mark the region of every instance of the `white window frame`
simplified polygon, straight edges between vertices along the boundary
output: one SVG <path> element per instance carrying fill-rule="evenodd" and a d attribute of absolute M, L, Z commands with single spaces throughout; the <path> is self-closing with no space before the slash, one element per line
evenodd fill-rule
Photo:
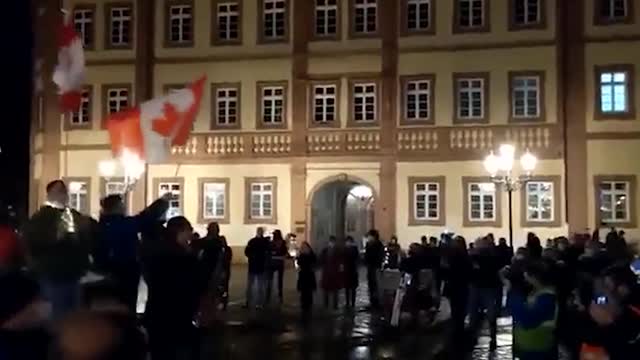
<path fill-rule="evenodd" d="M 312 86 L 313 102 L 312 118 L 314 123 L 323 124 L 330 124 L 335 122 L 337 118 L 337 92 L 338 90 L 336 84 L 317 84 Z M 333 88 L 333 93 L 329 95 L 328 90 Z M 317 115 L 321 114 L 321 119 L 318 121 Z M 316 93 L 319 89 L 323 92 L 320 94 Z M 333 105 L 329 104 L 329 100 L 333 100 Z M 328 111 L 331 106 L 334 111 Z M 318 103 L 320 101 L 320 106 Z M 330 115 L 332 115 L 330 120 Z"/>
<path fill-rule="evenodd" d="M 354 11 L 353 15 L 355 19 L 352 19 L 353 23 L 353 30 L 355 34 L 375 34 L 378 30 L 378 21 L 377 0 L 353 0 Z M 358 25 L 358 18 L 357 13 L 362 11 L 362 24 Z M 370 25 L 370 17 L 374 17 L 373 25 Z"/>
<path fill-rule="evenodd" d="M 111 114 L 119 112 L 129 107 L 129 88 L 112 87 L 107 89 L 107 110 L 108 114 Z M 114 107 L 111 106 L 112 102 L 116 103 Z"/>
<path fill-rule="evenodd" d="M 553 181 L 529 181 L 525 184 L 526 204 L 525 203 L 526 211 L 526 218 L 527 222 L 546 223 L 551 223 L 555 221 L 555 203 L 556 199 L 554 198 L 555 190 Z M 546 198 L 550 199 L 550 218 L 543 218 L 543 205 Z M 536 196 L 536 204 L 534 209 L 530 209 L 530 197 Z M 529 185 L 534 185 L 536 188 L 532 191 Z M 538 217 L 532 217 L 532 210 Z"/>
<path fill-rule="evenodd" d="M 628 181 L 609 181 L 605 180 L 600 182 L 598 185 L 599 196 L 600 198 L 599 202 L 600 206 L 600 220 L 605 223 L 609 223 L 613 224 L 618 223 L 628 223 L 631 219 L 631 201 L 635 200 L 630 198 L 631 183 Z M 623 196 L 625 200 L 624 203 L 624 210 L 625 218 L 617 218 L 616 214 L 618 210 L 616 200 L 615 200 L 617 196 Z M 603 215 L 603 203 L 604 205 L 603 197 L 609 197 L 610 203 L 615 206 L 611 209 L 610 208 L 611 217 L 606 219 Z M 625 184 L 625 190 L 616 190 L 616 184 Z M 610 189 L 608 190 L 602 189 L 602 184 L 610 184 Z"/>
<path fill-rule="evenodd" d="M 277 40 L 284 39 L 287 34 L 287 27 L 288 23 L 287 18 L 287 0 L 263 0 L 262 16 L 263 22 L 263 27 L 262 32 L 265 39 L 270 40 Z M 278 16 L 282 13 L 283 21 L 283 27 L 282 34 L 278 34 L 277 22 Z M 272 9 L 267 9 L 268 4 L 273 4 Z M 267 24 L 270 21 L 273 25 L 270 29 Z M 277 4 L 283 4 L 283 7 L 278 7 Z"/>
<path fill-rule="evenodd" d="M 89 193 L 89 183 L 82 181 L 72 181 L 72 183 L 79 184 L 79 186 L 69 186 L 69 207 L 77 211 L 82 213 L 86 213 L 90 211 L 90 209 L 87 209 L 90 194 Z"/>
<path fill-rule="evenodd" d="M 407 1 L 406 22 L 407 29 L 410 31 L 423 31 L 431 28 L 432 26 L 431 22 L 432 16 L 432 0 L 403 0 Z M 424 20 L 420 14 L 420 8 L 423 6 L 427 6 L 428 11 L 426 17 L 427 26 L 425 27 L 421 26 L 421 24 Z M 410 16 L 411 8 L 415 6 L 415 19 L 412 19 L 416 22 L 414 27 L 411 26 Z"/>
<path fill-rule="evenodd" d="M 109 17 L 110 21 L 109 34 L 109 42 L 111 46 L 130 46 L 132 39 L 128 38 L 133 32 L 131 26 L 133 26 L 132 21 L 132 8 L 129 6 L 119 6 L 110 8 L 110 12 Z M 129 31 L 124 31 L 125 25 L 128 22 Z M 118 33 L 115 34 L 118 39 L 114 42 L 114 32 Z M 123 10 L 127 12 L 127 15 L 122 15 Z M 120 15 L 115 15 L 114 12 L 120 12 Z"/>
<path fill-rule="evenodd" d="M 352 109 L 353 113 L 353 121 L 356 123 L 372 123 L 376 122 L 378 109 L 377 108 L 377 84 L 374 82 L 363 82 L 361 83 L 357 83 L 353 85 L 352 101 L 353 101 Z M 367 111 L 366 107 L 370 101 L 373 107 L 373 112 Z M 361 99 L 361 105 L 356 104 L 358 99 Z M 368 91 L 367 87 L 373 87 L 373 91 Z M 358 114 L 361 114 L 360 119 L 358 119 Z"/>
<path fill-rule="evenodd" d="M 539 76 L 516 76 L 511 80 L 513 81 L 512 88 L 512 118 L 517 119 L 538 118 L 541 114 L 541 110 L 540 85 L 541 81 Z M 530 112 L 529 105 L 529 101 L 531 97 L 535 97 L 535 101 L 536 103 L 534 112 Z M 522 105 L 518 106 L 519 93 L 520 95 L 521 93 Z M 535 81 L 535 86 L 531 86 L 528 82 Z M 524 84 L 517 84 L 521 82 Z"/>
<path fill-rule="evenodd" d="M 630 88 L 632 79 L 630 79 L 630 71 L 624 71 L 614 70 L 610 71 L 606 70 L 599 73 L 598 78 L 600 90 L 600 97 L 598 100 L 601 113 L 606 115 L 613 114 L 622 114 L 630 112 L 630 102 L 635 99 L 630 99 Z M 624 97 L 624 109 L 616 109 L 616 99 L 620 96 L 620 92 L 615 90 L 620 87 L 622 87 L 622 93 Z M 604 106 L 605 102 L 604 100 L 606 96 L 605 93 L 610 94 L 611 102 L 610 100 L 611 109 L 605 110 Z M 624 76 L 624 81 L 616 80 L 616 77 L 621 75 Z M 612 80 L 608 81 L 603 80 L 603 76 L 610 76 Z"/>
<path fill-rule="evenodd" d="M 93 38 L 95 28 L 94 19 L 94 10 L 85 8 L 79 8 L 73 10 L 73 15 L 74 29 L 79 35 L 82 41 L 84 47 L 93 46 L 94 39 Z M 90 27 L 90 29 L 86 28 Z"/>
<path fill-rule="evenodd" d="M 600 1 L 601 7 L 599 16 L 605 20 L 610 21 L 615 21 L 620 20 L 626 18 L 629 14 L 629 5 L 628 0 L 610 0 L 606 1 L 607 4 L 605 8 L 607 11 L 607 16 L 602 16 L 603 9 L 602 8 L 603 2 L 600 0 L 595 1 Z M 621 16 L 616 16 L 615 14 L 616 2 L 622 2 L 624 10 L 624 14 Z"/>
<path fill-rule="evenodd" d="M 234 41 L 239 39 L 240 29 L 240 6 L 238 2 L 232 1 L 217 4 L 217 21 L 218 27 L 215 31 L 217 32 L 218 40 L 225 41 Z M 222 32 L 220 26 L 224 22 L 226 25 Z M 232 30 L 235 30 L 236 37 L 232 37 Z M 231 10 L 232 5 L 236 7 L 236 10 Z"/>
<path fill-rule="evenodd" d="M 207 220 L 225 220 L 228 209 L 226 208 L 227 184 L 223 182 L 205 182 L 202 189 L 203 193 L 202 206 L 203 206 L 202 210 L 203 218 Z M 217 214 L 221 207 L 222 209 L 222 215 Z M 219 196 L 222 196 L 220 205 L 219 201 Z M 210 207 L 212 211 L 208 211 Z"/>
<path fill-rule="evenodd" d="M 192 42 L 194 37 L 193 18 L 193 7 L 189 4 L 176 4 L 174 5 L 170 5 L 167 10 L 168 12 L 169 23 L 167 24 L 168 28 L 168 39 L 171 44 L 187 44 Z M 190 25 L 191 31 L 189 32 L 185 31 Z M 177 14 L 173 14 L 176 9 L 180 12 Z M 177 22 L 177 27 L 174 28 L 174 22 Z M 174 32 L 175 29 L 177 33 Z"/>
<path fill-rule="evenodd" d="M 261 88 L 261 123 L 268 125 L 277 125 L 284 124 L 285 108 L 286 104 L 285 100 L 286 94 L 286 89 L 284 86 L 274 85 L 266 85 Z M 282 104 L 278 107 L 276 104 L 279 99 Z M 281 95 L 274 94 L 279 90 L 281 91 Z M 266 91 L 271 91 L 271 95 L 266 95 Z"/>
<path fill-rule="evenodd" d="M 167 220 L 177 216 L 181 216 L 183 211 L 182 194 L 184 190 L 181 183 L 177 182 L 159 182 L 158 185 L 158 193 L 159 197 L 161 197 L 168 193 L 171 193 L 171 198 L 169 201 L 169 206 L 166 212 L 166 218 Z"/>
<path fill-rule="evenodd" d="M 496 203 L 497 199 L 496 188 L 495 184 L 488 182 L 470 182 L 468 185 L 468 207 L 466 210 L 468 215 L 468 219 L 473 222 L 485 222 L 489 223 L 497 220 L 497 206 L 500 206 Z M 472 198 L 475 195 L 480 197 L 480 218 L 474 217 L 472 209 L 473 205 Z M 492 212 L 492 216 L 490 217 L 485 216 L 486 207 L 485 196 L 491 196 L 492 200 L 491 202 L 493 206 Z M 472 190 L 473 186 L 478 186 L 478 190 Z"/>
<path fill-rule="evenodd" d="M 70 124 L 73 126 L 81 126 L 86 125 L 91 123 L 91 92 L 87 89 L 83 89 L 81 97 L 81 102 L 80 106 L 77 111 L 73 112 L 71 115 Z"/>
<path fill-rule="evenodd" d="M 237 125 L 239 120 L 238 117 L 239 112 L 238 105 L 238 100 L 239 89 L 235 87 L 222 87 L 216 89 L 216 124 L 220 126 L 233 126 Z M 229 95 L 230 91 L 235 91 L 235 96 Z M 235 114 L 230 113 L 231 108 L 235 108 Z M 219 113 L 221 109 L 224 109 L 224 114 Z"/>
<path fill-rule="evenodd" d="M 340 20 L 339 15 L 339 9 L 338 0 L 315 0 L 315 14 L 314 31 L 316 36 L 321 37 L 328 37 L 335 36 L 337 33 Z M 330 20 L 332 14 L 334 20 L 333 31 L 331 31 Z M 323 24 L 319 24 L 321 18 Z M 318 3 L 322 1 L 322 5 Z"/>
<path fill-rule="evenodd" d="M 519 3 L 522 3 L 524 13 L 522 15 L 523 21 L 521 22 L 518 21 L 518 7 L 514 3 L 514 14 L 513 23 L 519 26 L 524 26 L 536 24 L 540 23 L 542 18 L 542 14 L 541 13 L 542 9 L 541 4 L 541 0 L 515 0 Z M 533 5 L 535 6 L 535 10 L 536 16 L 534 20 L 530 20 L 531 12 L 531 6 Z"/>
<path fill-rule="evenodd" d="M 249 204 L 250 208 L 249 211 L 250 219 L 265 220 L 272 219 L 274 215 L 274 184 L 271 182 L 252 182 L 250 185 L 250 200 Z M 257 208 L 254 207 L 254 196 L 258 196 Z M 265 199 L 267 196 L 271 199 L 267 202 L 271 205 L 267 207 Z M 267 209 L 269 210 L 269 215 L 265 215 Z M 257 190 L 253 187 L 260 187 Z M 253 211 L 257 209 L 257 213 Z M 270 189 L 266 190 L 267 186 Z"/>
<path fill-rule="evenodd" d="M 456 79 L 457 95 L 458 98 L 456 111 L 458 119 L 465 120 L 473 120 L 484 119 L 486 107 L 485 90 L 485 83 L 486 79 L 471 77 L 469 78 L 462 78 Z M 474 115 L 474 110 L 473 101 L 474 94 L 479 94 L 480 98 L 480 115 Z M 468 107 L 468 114 L 463 116 L 463 98 L 465 95 L 468 99 L 467 103 Z M 480 81 L 480 86 L 474 86 L 474 82 Z"/>
<path fill-rule="evenodd" d="M 104 194 L 106 198 L 106 196 L 115 195 L 125 195 L 126 185 L 123 181 L 121 181 L 105 180 L 104 185 Z M 118 191 L 117 188 L 121 188 Z"/>
<path fill-rule="evenodd" d="M 457 0 L 458 11 L 459 17 L 458 21 L 458 25 L 462 28 L 468 29 L 473 28 L 480 28 L 485 26 L 487 12 L 485 0 Z M 478 3 L 482 4 L 481 5 L 481 12 L 480 23 L 478 24 L 474 23 L 473 8 L 474 4 Z M 463 15 L 462 5 L 464 2 L 469 4 L 467 13 Z M 463 19 L 465 19 L 465 15 L 468 21 L 463 24 Z"/>
<path fill-rule="evenodd" d="M 414 184 L 413 192 L 414 220 L 421 221 L 436 221 L 440 220 L 441 214 L 440 183 L 434 182 L 419 182 Z M 435 205 L 436 203 L 436 216 L 430 216 L 430 209 L 429 205 L 433 202 L 428 199 L 432 196 L 436 197 Z M 424 216 L 419 216 L 418 204 L 422 202 L 424 203 Z M 418 201 L 420 196 L 424 197 L 424 201 Z M 429 188 L 435 185 L 435 191 Z M 418 189 L 422 186 L 423 190 Z"/>
<path fill-rule="evenodd" d="M 423 121 L 431 119 L 431 96 L 432 84 L 431 80 L 425 79 L 418 79 L 414 80 L 408 80 L 405 84 L 405 89 L 404 116 L 407 121 Z M 410 104 L 413 103 L 415 107 L 414 116 L 410 116 Z M 426 103 L 422 104 L 420 97 L 426 95 Z M 426 84 L 428 88 L 424 89 L 419 88 L 421 84 Z M 420 113 L 426 111 L 426 117 L 420 116 Z M 414 85 L 415 89 L 409 89 L 410 85 Z"/>

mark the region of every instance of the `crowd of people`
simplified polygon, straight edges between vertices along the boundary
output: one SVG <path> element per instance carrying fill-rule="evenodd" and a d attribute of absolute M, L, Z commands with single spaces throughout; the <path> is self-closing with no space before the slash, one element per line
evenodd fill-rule
<path fill-rule="evenodd" d="M 535 233 L 528 234 L 526 246 L 515 250 L 504 239 L 488 234 L 468 243 L 463 237 L 447 233 L 438 237 L 423 237 L 404 251 L 395 236 L 385 243 L 375 229 L 367 232 L 363 255 L 352 237 L 341 239 L 332 236 L 318 255 L 307 241 L 297 245 L 295 252 L 290 252 L 288 241 L 278 229 L 268 237 L 262 228 L 257 228 L 255 237 L 248 241 L 244 253 L 248 263 L 245 308 L 259 312 L 275 300 L 277 306 L 284 302 L 284 274 L 290 262 L 295 264 L 302 321 L 309 324 L 313 314 L 315 293 L 321 289 L 324 308 L 331 310 L 340 308 L 340 294 L 344 292 L 344 309 L 355 308 L 360 268 L 365 268 L 371 311 L 382 309 L 387 301 L 380 296 L 381 273 L 386 269 L 411 275 L 402 310 L 408 310 L 414 323 L 422 310 L 438 311 L 443 296 L 451 306 L 452 349 L 463 354 L 473 348 L 483 321 L 489 322 L 490 350 L 497 349 L 497 318 L 506 312 L 513 317 L 513 354 L 521 360 L 558 359 L 558 348 L 563 348 L 576 359 L 630 359 L 629 354 L 640 354 L 640 288 L 634 268 L 639 266 L 621 231 L 611 230 L 602 243 L 597 230 L 591 235 L 547 239 L 544 248 Z M 47 186 L 47 203 L 35 213 L 19 234 L 2 219 L 0 229 L 0 359 L 131 359 L 145 359 L 149 352 L 153 360 L 198 358 L 199 329 L 209 327 L 216 322 L 218 312 L 227 307 L 233 254 L 217 223 L 209 224 L 206 236 L 199 237 L 186 217 L 174 217 L 165 222 L 168 197 L 160 198 L 136 216 L 127 216 L 124 198 L 115 194 L 102 199 L 100 219 L 94 220 L 69 208 L 67 185 L 58 179 Z M 138 287 L 141 277 L 149 290 L 144 316 L 137 318 Z M 463 339 L 468 346 L 458 346 Z"/>

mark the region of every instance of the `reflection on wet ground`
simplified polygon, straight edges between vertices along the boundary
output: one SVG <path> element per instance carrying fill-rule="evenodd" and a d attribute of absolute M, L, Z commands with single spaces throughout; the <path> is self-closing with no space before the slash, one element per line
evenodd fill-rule
<path fill-rule="evenodd" d="M 440 321 L 428 328 L 392 328 L 378 315 L 374 315 L 366 309 L 368 302 L 366 282 L 362 282 L 357 293 L 356 309 L 352 311 L 342 309 L 334 311 L 322 309 L 321 293 L 316 295 L 313 321 L 305 325 L 299 320 L 298 295 L 295 289 L 295 272 L 292 268 L 285 273 L 284 306 L 272 305 L 259 314 L 242 308 L 245 300 L 246 267 L 235 267 L 230 287 L 230 303 L 228 311 L 221 316 L 221 323 L 207 334 L 203 347 L 203 359 L 241 360 L 258 359 L 346 360 L 419 359 L 456 359 L 447 353 L 448 326 L 446 321 Z M 511 318 L 500 318 L 499 323 L 498 350 L 490 354 L 488 333 L 482 333 L 475 349 L 464 360 L 482 360 L 487 359 L 504 360 L 511 359 Z M 457 349 L 464 346 L 464 340 L 454 340 L 453 344 Z"/>

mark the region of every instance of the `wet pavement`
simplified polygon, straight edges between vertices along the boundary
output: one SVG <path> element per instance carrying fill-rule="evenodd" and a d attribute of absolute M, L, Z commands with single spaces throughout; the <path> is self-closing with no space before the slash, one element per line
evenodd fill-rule
<path fill-rule="evenodd" d="M 246 281 L 246 267 L 234 266 L 230 286 L 230 301 L 228 310 L 221 314 L 220 323 L 211 330 L 204 341 L 203 359 L 262 359 L 346 360 L 419 359 L 455 359 L 447 351 L 452 350 L 448 346 L 449 332 L 446 311 L 438 316 L 434 324 L 428 326 L 391 328 L 380 314 L 374 314 L 367 310 L 368 302 L 366 282 L 362 281 L 357 293 L 355 310 L 326 310 L 322 308 L 321 293 L 316 293 L 313 319 L 307 326 L 301 322 L 299 314 L 298 295 L 295 289 L 296 281 L 294 268 L 285 272 L 284 305 L 273 305 L 258 313 L 244 309 Z M 472 353 L 465 356 L 465 360 L 481 360 L 486 359 L 503 360 L 512 359 L 511 348 L 511 319 L 506 317 L 499 320 L 498 350 L 490 354 L 488 333 L 483 333 Z M 464 340 L 451 341 L 456 349 L 465 346 Z M 341 304 L 345 303 L 341 293 Z"/>

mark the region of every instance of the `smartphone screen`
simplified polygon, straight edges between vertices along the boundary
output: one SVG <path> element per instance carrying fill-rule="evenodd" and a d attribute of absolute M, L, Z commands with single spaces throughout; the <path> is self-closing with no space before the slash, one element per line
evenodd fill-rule
<path fill-rule="evenodd" d="M 600 305 L 604 305 L 608 303 L 608 298 L 605 296 L 598 296 L 596 300 L 596 304 Z"/>

